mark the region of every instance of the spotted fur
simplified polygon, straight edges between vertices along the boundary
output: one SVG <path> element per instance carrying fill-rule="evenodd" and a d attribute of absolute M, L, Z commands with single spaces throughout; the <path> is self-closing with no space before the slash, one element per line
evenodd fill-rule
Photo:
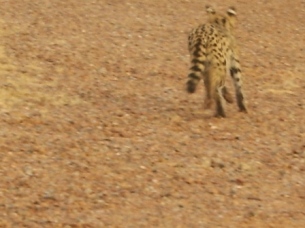
<path fill-rule="evenodd" d="M 229 103 L 233 103 L 233 99 L 225 85 L 226 75 L 231 75 L 235 88 L 237 103 L 240 111 L 247 112 L 244 102 L 244 96 L 242 90 L 241 70 L 237 50 L 235 39 L 233 35 L 233 31 L 236 19 L 236 10 L 232 7 L 228 9 L 226 15 L 219 14 L 211 7 L 207 5 L 206 10 L 208 15 L 208 19 L 207 23 L 199 26 L 191 31 L 188 38 L 188 46 L 191 57 L 191 65 L 186 88 L 189 93 L 194 93 L 199 82 L 203 78 L 206 92 L 205 108 L 210 108 L 215 102 L 216 108 L 215 116 L 220 117 L 226 117 L 224 106 L 224 99 Z"/>

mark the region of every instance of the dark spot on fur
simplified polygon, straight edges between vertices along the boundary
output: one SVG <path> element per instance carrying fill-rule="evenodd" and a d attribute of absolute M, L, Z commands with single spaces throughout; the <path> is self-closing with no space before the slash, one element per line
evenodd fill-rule
<path fill-rule="evenodd" d="M 204 65 L 207 63 L 204 61 L 202 61 L 198 59 L 193 59 L 191 62 L 194 64 L 199 64 Z"/>
<path fill-rule="evenodd" d="M 195 65 L 191 67 L 190 70 L 197 72 L 200 72 L 201 70 L 198 65 Z"/>
<path fill-rule="evenodd" d="M 199 81 L 200 79 L 201 78 L 194 73 L 191 73 L 187 76 L 191 79 L 194 79 Z"/>
<path fill-rule="evenodd" d="M 196 89 L 196 87 L 198 83 L 200 80 L 200 79 L 196 74 L 192 73 L 191 74 L 190 73 L 188 77 L 189 77 L 188 83 L 187 81 L 186 85 L 186 89 L 188 93 L 194 93 Z"/>
<path fill-rule="evenodd" d="M 234 67 L 230 68 L 231 77 L 232 76 L 233 76 L 239 72 L 241 72 L 241 70 L 239 68 Z"/>

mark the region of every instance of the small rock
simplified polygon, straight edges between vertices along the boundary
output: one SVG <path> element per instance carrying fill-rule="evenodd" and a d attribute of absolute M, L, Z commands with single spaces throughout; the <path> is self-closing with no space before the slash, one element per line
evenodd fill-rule
<path fill-rule="evenodd" d="M 99 70 L 98 68 L 98 73 L 102 75 L 106 75 L 107 73 L 107 69 L 103 67 L 102 66 Z"/>
<path fill-rule="evenodd" d="M 33 176 L 34 174 L 32 168 L 28 167 L 25 167 L 24 169 L 24 173 L 29 176 Z"/>
<path fill-rule="evenodd" d="M 217 159 L 213 159 L 212 161 L 211 159 L 211 167 L 214 168 L 221 168 L 221 169 L 225 167 L 225 165 L 221 160 Z"/>

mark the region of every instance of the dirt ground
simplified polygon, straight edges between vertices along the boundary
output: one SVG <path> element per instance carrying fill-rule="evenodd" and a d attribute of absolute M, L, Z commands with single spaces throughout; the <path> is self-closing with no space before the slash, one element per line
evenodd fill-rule
<path fill-rule="evenodd" d="M 0 169 L 0 227 L 275 227 L 305 227 L 305 16 L 305 0 L 251 0 L 216 0 L 211 3 L 219 12 L 236 5 L 239 21 L 236 34 L 240 47 L 245 92 L 249 114 L 239 113 L 236 104 L 227 105 L 227 119 L 218 119 L 205 114 L 203 107 L 204 90 L 202 84 L 195 94 L 189 95 L 185 91 L 189 62 L 187 47 L 187 34 L 194 27 L 206 20 L 205 6 L 209 1 L 195 0 L 23 0 L 0 0 Z M 233 85 L 228 81 L 232 93 Z"/>

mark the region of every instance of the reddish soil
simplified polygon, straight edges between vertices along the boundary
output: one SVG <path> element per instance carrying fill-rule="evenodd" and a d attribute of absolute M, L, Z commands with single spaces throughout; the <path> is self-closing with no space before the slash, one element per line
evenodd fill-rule
<path fill-rule="evenodd" d="M 206 20 L 205 2 L 200 0 L 130 0 L 83 0 L 18 0 L 10 1 L 0 0 L 0 108 L 0 135 L 0 227 L 275 227 L 305 227 L 305 26 L 305 0 L 263 0 L 252 1 L 244 0 L 212 1 L 217 10 L 224 11 L 231 5 L 236 5 L 239 19 L 237 34 L 240 47 L 248 114 L 238 112 L 236 104 L 226 106 L 228 118 L 220 119 L 207 115 L 203 109 L 204 90 L 202 85 L 193 96 L 185 92 L 189 60 L 187 48 L 187 34 L 194 27 Z"/>

